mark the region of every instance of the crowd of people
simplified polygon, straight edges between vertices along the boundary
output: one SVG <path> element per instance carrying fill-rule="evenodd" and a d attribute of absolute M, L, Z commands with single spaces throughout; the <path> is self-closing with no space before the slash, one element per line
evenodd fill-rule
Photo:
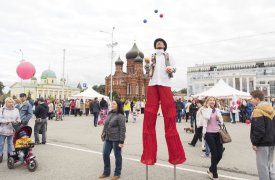
<path fill-rule="evenodd" d="M 4 105 L 1 110 L 0 115 L 0 163 L 3 159 L 3 148 L 5 140 L 7 139 L 7 156 L 9 157 L 13 152 L 13 139 L 14 131 L 20 126 L 28 126 L 30 120 L 35 114 L 34 135 L 35 144 L 46 144 L 47 120 L 50 120 L 59 113 L 63 115 L 83 116 L 83 111 L 87 117 L 91 114 L 94 116 L 93 126 L 103 125 L 102 138 L 104 142 L 103 148 L 104 172 L 100 178 L 108 177 L 110 174 L 110 153 L 113 148 L 116 160 L 115 177 L 120 177 L 122 166 L 122 158 L 121 149 L 124 145 L 126 129 L 126 123 L 130 121 L 136 122 L 140 113 L 144 113 L 145 101 L 139 100 L 127 100 L 123 101 L 117 100 L 111 102 L 109 109 L 109 104 L 103 97 L 99 102 L 98 98 L 83 101 L 82 99 L 60 101 L 56 100 L 52 101 L 39 98 L 33 103 L 27 100 L 26 94 L 21 93 L 19 102 L 11 98 L 6 98 Z M 190 121 L 190 126 L 194 131 L 194 135 L 192 141 L 188 143 L 191 147 L 195 147 L 198 141 L 201 141 L 202 156 L 206 158 L 211 158 L 211 164 L 207 172 L 212 179 L 218 179 L 217 167 L 222 158 L 225 149 L 220 141 L 219 132 L 220 126 L 224 124 L 222 115 L 226 111 L 230 112 L 231 116 L 231 123 L 236 123 L 237 117 L 240 122 L 251 121 L 251 136 L 252 148 L 256 151 L 257 165 L 259 176 L 266 180 L 268 176 L 273 176 L 273 170 L 270 163 L 273 158 L 269 155 L 274 153 L 275 135 L 274 113 L 274 109 L 270 103 L 264 102 L 263 95 L 260 91 L 253 91 L 251 100 L 245 100 L 237 99 L 237 101 L 231 101 L 228 106 L 214 97 L 208 97 L 204 99 L 191 99 L 186 101 L 179 98 L 175 100 L 175 106 L 177 114 L 175 121 L 180 124 L 183 118 L 186 122 Z M 42 134 L 42 140 L 39 139 L 39 134 Z"/>

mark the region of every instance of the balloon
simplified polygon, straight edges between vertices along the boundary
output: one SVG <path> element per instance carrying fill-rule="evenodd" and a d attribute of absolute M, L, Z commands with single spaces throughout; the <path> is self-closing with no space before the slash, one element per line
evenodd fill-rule
<path fill-rule="evenodd" d="M 145 19 L 144 18 L 143 23 L 147 23 L 147 20 Z"/>
<path fill-rule="evenodd" d="M 163 14 L 160 14 L 160 18 L 163 18 Z"/>
<path fill-rule="evenodd" d="M 34 65 L 29 62 L 23 61 L 17 66 L 16 70 L 17 74 L 21 79 L 26 80 L 32 78 L 35 74 L 36 71 Z"/>
<path fill-rule="evenodd" d="M 251 123 L 250 120 L 246 120 L 245 122 L 246 124 L 250 124 Z"/>
<path fill-rule="evenodd" d="M 156 9 L 153 11 L 156 13 L 158 13 L 158 10 Z"/>

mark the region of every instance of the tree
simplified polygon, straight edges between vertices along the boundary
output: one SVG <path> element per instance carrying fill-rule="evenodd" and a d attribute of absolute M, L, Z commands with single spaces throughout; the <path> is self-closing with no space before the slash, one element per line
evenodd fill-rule
<path fill-rule="evenodd" d="M 4 87 L 3 82 L 0 81 L 0 95 L 1 95 L 5 94 L 3 92 L 3 90 L 5 86 Z"/>
<path fill-rule="evenodd" d="M 185 94 L 187 94 L 187 88 L 184 88 L 179 91 L 179 92 Z"/>
<path fill-rule="evenodd" d="M 112 96 L 113 100 L 118 99 L 120 99 L 120 95 L 117 91 L 113 91 L 112 94 Z M 108 96 L 110 96 L 110 93 L 108 93 Z"/>
<path fill-rule="evenodd" d="M 101 94 L 105 94 L 105 85 L 94 85 L 92 88 L 96 91 Z"/>

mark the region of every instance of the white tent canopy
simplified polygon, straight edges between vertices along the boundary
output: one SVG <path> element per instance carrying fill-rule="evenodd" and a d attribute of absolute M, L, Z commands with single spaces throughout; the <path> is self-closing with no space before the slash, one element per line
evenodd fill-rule
<path fill-rule="evenodd" d="M 109 97 L 101 94 L 95 91 L 92 87 L 93 86 L 89 86 L 86 90 L 78 94 L 70 96 L 69 99 L 93 99 L 97 97 L 99 100 L 103 97 L 105 100 L 109 101 Z"/>
<path fill-rule="evenodd" d="M 249 93 L 240 91 L 233 88 L 227 84 L 221 79 L 220 79 L 218 83 L 214 86 L 206 91 L 195 95 L 192 95 L 192 97 L 198 97 L 196 98 L 203 97 L 211 96 L 224 99 L 227 98 L 233 98 L 235 96 L 242 98 L 250 99 L 251 95 Z"/>

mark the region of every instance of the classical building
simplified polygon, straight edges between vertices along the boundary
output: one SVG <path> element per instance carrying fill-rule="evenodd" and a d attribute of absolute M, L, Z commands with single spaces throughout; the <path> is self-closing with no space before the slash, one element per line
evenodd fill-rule
<path fill-rule="evenodd" d="M 124 62 L 122 61 L 120 57 L 115 61 L 115 72 L 113 76 L 112 77 L 112 89 L 118 93 L 120 97 L 126 99 L 130 99 L 134 97 L 143 99 L 146 97 L 147 87 L 149 82 L 149 78 L 146 75 L 143 70 L 143 61 L 144 55 L 137 47 L 136 43 L 135 42 L 132 48 L 126 55 L 127 63 L 126 68 L 126 72 L 123 71 L 123 66 Z M 105 78 L 105 95 L 109 96 L 110 92 L 110 83 L 111 75 L 110 75 Z"/>
<path fill-rule="evenodd" d="M 275 97 L 275 57 L 270 58 L 254 59 L 219 63 L 213 63 L 209 64 L 197 65 L 193 67 L 188 67 L 187 72 L 187 91 L 188 96 L 195 94 L 200 93 L 214 86 L 214 84 L 218 82 L 219 79 L 222 79 L 228 84 L 234 88 L 246 92 L 250 92 L 253 90 L 258 89 L 262 90 L 267 97 Z"/>
<path fill-rule="evenodd" d="M 24 83 L 18 82 L 15 83 L 10 87 L 11 91 L 11 96 L 14 96 L 19 97 L 19 94 L 23 92 L 27 94 L 30 94 L 32 99 L 41 98 L 39 97 L 48 98 L 62 99 L 63 78 L 62 77 L 58 83 L 57 78 L 55 72 L 49 69 L 42 72 L 41 79 L 40 83 L 37 82 L 37 78 L 35 77 L 31 78 L 30 82 L 22 82 Z M 76 94 L 80 92 L 80 89 L 72 87 L 71 87 L 67 84 L 65 79 L 64 90 L 64 98 L 66 98 L 72 95 Z"/>

